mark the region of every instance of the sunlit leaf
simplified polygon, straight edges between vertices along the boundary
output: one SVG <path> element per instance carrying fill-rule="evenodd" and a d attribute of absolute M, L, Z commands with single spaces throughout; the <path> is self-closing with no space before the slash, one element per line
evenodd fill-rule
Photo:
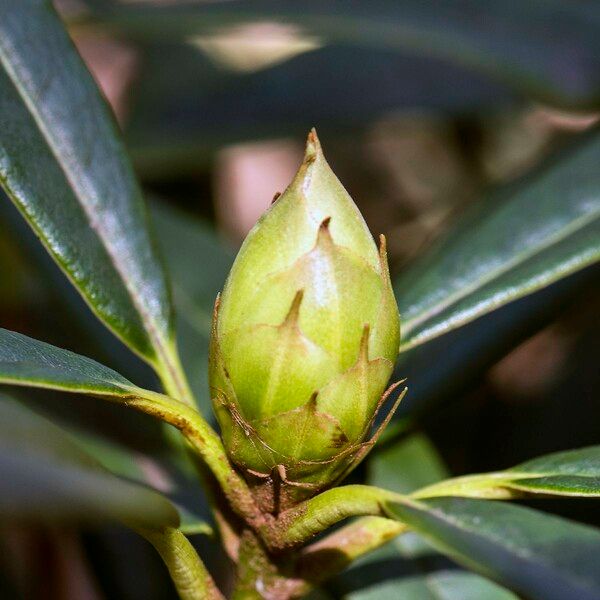
<path fill-rule="evenodd" d="M 573 151 L 515 189 L 486 203 L 467 218 L 410 270 L 397 279 L 395 286 L 403 319 L 403 336 L 400 350 L 406 350 L 449 332 L 520 297 L 527 295 L 595 262 L 600 259 L 600 172 L 597 167 L 600 156 L 600 136 L 596 131 Z"/>
<path fill-rule="evenodd" d="M 146 216 L 141 194 L 108 108 L 49 2 L 26 0 L 18 3 L 2 0 L 0 4 L 0 182 L 47 249 L 99 318 L 130 347 L 169 376 L 177 369 L 170 301 L 161 265 L 155 254 L 146 223 Z"/>

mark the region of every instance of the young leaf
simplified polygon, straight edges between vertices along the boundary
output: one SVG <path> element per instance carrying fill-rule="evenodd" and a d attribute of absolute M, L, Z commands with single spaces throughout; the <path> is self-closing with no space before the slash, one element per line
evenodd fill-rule
<path fill-rule="evenodd" d="M 179 519 L 177 510 L 171 502 L 159 493 L 121 478 L 107 471 L 89 455 L 82 450 L 60 428 L 5 396 L 0 396 L 0 514 L 4 517 L 14 517 L 32 519 L 84 520 L 115 519 L 149 527 L 177 526 Z"/>
<path fill-rule="evenodd" d="M 600 446 L 593 446 L 581 449 L 555 453 L 534 459 L 518 465 L 506 472 L 509 476 L 513 470 L 516 474 L 509 484 L 512 488 L 529 492 L 555 495 L 592 496 L 600 497 Z M 521 475 L 527 473 L 527 478 Z"/>
<path fill-rule="evenodd" d="M 0 0 L 0 182 L 47 249 L 100 319 L 130 347 L 166 375 L 168 381 L 180 379 L 174 341 L 171 307 L 164 275 L 154 250 L 146 224 L 146 216 L 141 194 L 108 108 L 49 2 L 26 0 L 18 3 Z M 185 399 L 185 383 L 173 384 L 173 394 Z"/>
<path fill-rule="evenodd" d="M 408 577 L 383 582 L 347 596 L 348 600 L 493 600 L 518 600 L 516 595 L 492 582 L 474 574 L 458 571 L 438 571 L 427 575 Z"/>
<path fill-rule="evenodd" d="M 453 496 L 499 498 L 519 497 L 525 493 L 561 496 L 600 497 L 600 445 L 581 449 L 554 453 L 528 461 L 505 471 L 476 475 L 471 475 L 447 480 L 424 488 L 414 493 L 414 497 L 427 498 L 442 496 Z"/>
<path fill-rule="evenodd" d="M 600 545 L 600 531 L 577 523 L 529 509 L 499 502 L 457 498 L 439 498 L 420 502 L 388 503 L 388 512 L 420 533 L 442 552 L 450 556 L 462 565 L 481 573 L 532 599 L 547 600 L 563 600 L 568 597 L 583 600 L 594 600 L 600 596 L 600 572 L 598 568 L 598 549 Z"/>
<path fill-rule="evenodd" d="M 531 293 L 600 259 L 600 172 L 597 167 L 600 156 L 600 133 L 596 131 L 571 153 L 529 181 L 524 182 L 508 199 L 497 198 L 476 211 L 411 269 L 397 280 L 394 287 L 399 298 L 403 317 L 403 330 L 401 350 L 406 350 L 453 330 L 511 301 Z"/>

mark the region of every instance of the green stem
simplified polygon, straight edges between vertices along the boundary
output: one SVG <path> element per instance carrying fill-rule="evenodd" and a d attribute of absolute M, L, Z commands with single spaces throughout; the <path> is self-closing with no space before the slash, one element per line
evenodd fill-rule
<path fill-rule="evenodd" d="M 225 600 L 223 596 L 216 586 L 211 576 L 190 542 L 179 530 L 174 528 L 154 529 L 138 529 L 138 533 L 144 537 L 156 548 L 168 569 L 181 600 Z"/>
<path fill-rule="evenodd" d="M 361 518 L 303 549 L 298 556 L 294 569 L 296 586 L 294 590 L 294 596 L 304 595 L 323 582 L 342 571 L 357 558 L 380 547 L 395 537 L 403 533 L 408 529 L 405 524 L 385 518 L 369 516 Z"/>
<path fill-rule="evenodd" d="M 184 370 L 181 363 L 177 346 L 173 345 L 168 351 L 164 351 L 160 356 L 158 365 L 153 365 L 167 395 L 182 402 L 198 410 L 197 401 L 190 387 Z"/>
<path fill-rule="evenodd" d="M 179 429 L 210 470 L 222 489 L 228 501 L 236 513 L 253 527 L 260 527 L 264 522 L 264 517 L 258 508 L 246 483 L 231 465 L 219 436 L 195 409 L 181 402 L 167 396 L 148 391 L 135 388 L 131 397 L 126 400 L 127 405 L 148 414 L 161 419 Z"/>
<path fill-rule="evenodd" d="M 278 520 L 283 530 L 276 534 L 266 535 L 270 542 L 275 548 L 282 549 L 293 547 L 301 544 L 338 522 L 348 517 L 368 515 L 377 516 L 386 516 L 383 507 L 384 503 L 390 501 L 403 501 L 405 497 L 389 491 L 374 487 L 362 485 L 348 485 L 326 491 L 283 513 Z"/>

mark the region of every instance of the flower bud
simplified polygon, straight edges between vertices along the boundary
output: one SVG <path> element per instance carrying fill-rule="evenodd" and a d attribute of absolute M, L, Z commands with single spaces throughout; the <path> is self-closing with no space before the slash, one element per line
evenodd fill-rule
<path fill-rule="evenodd" d="M 379 252 L 356 205 L 328 166 L 314 130 L 309 134 L 304 160 L 292 183 L 255 225 L 242 246 L 215 307 L 211 340 L 210 373 L 211 396 L 227 453 L 247 479 L 264 511 L 281 510 L 337 482 L 362 458 L 374 440 L 366 441 L 383 400 L 382 396 L 396 360 L 399 344 L 399 315 L 391 286 L 383 235 Z"/>

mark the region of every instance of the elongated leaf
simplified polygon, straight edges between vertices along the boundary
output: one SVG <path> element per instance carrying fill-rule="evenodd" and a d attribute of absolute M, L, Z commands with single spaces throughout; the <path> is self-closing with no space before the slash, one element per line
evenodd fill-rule
<path fill-rule="evenodd" d="M 368 460 L 368 473 L 367 482 L 371 485 L 404 494 L 411 493 L 418 489 L 435 483 L 447 478 L 450 474 L 432 443 L 424 434 L 414 433 L 406 437 L 373 452 Z M 399 556 L 406 558 L 414 558 L 436 552 L 419 535 L 409 531 L 395 538 L 390 545 Z M 378 552 L 378 556 L 384 556 L 389 559 L 394 551 L 389 547 Z"/>
<path fill-rule="evenodd" d="M 458 571 L 440 571 L 427 575 L 394 579 L 351 594 L 347 596 L 348 600 L 489 600 L 517 600 L 516 596 L 509 591 L 477 575 Z"/>
<path fill-rule="evenodd" d="M 403 317 L 403 339 L 400 350 L 409 349 L 459 327 L 511 301 L 531 293 L 600 259 L 600 172 L 597 167 L 600 156 L 600 136 L 597 131 L 567 156 L 530 181 L 525 182 L 507 198 L 496 197 L 465 221 L 417 264 L 396 281 L 395 288 Z"/>
<path fill-rule="evenodd" d="M 137 388 L 129 381 L 111 369 L 91 359 L 8 330 L 0 329 L 0 383 L 9 383 L 93 394 L 126 397 L 134 393 Z"/>
<path fill-rule="evenodd" d="M 592 446 L 587 448 L 555 453 L 537 458 L 505 471 L 466 476 L 439 482 L 415 492 L 415 497 L 426 498 L 441 496 L 455 496 L 497 498 L 518 497 L 525 493 L 563 496 L 600 497 L 600 446 Z"/>
<path fill-rule="evenodd" d="M 569 105 L 596 103 L 600 97 L 599 43 L 597 33 L 599 10 L 596 4 L 565 2 L 542 3 L 529 0 L 522 2 L 516 12 L 509 3 L 471 0 L 430 3 L 413 0 L 396 3 L 382 0 L 366 3 L 355 0 L 339 3 L 300 3 L 278 0 L 256 0 L 251 3 L 236 1 L 209 3 L 184 3 L 176 4 L 95 2 L 97 21 L 140 37 L 187 39 L 194 36 L 218 31 L 224 26 L 267 20 L 292 24 L 325 41 L 349 41 L 364 45 L 415 50 L 494 75 L 529 93 Z"/>
<path fill-rule="evenodd" d="M 460 563 L 487 576 L 532 599 L 547 600 L 563 600 L 567 598 L 582 600 L 594 600 L 600 596 L 600 573 L 597 550 L 600 546 L 600 531 L 596 529 L 529 509 L 498 502 L 453 498 L 438 498 L 424 502 L 395 504 L 388 506 L 391 513 L 427 538 L 434 546 Z"/>
<path fill-rule="evenodd" d="M 146 217 L 141 195 L 109 111 L 49 2 L 38 0 L 0 0 L 0 182 L 48 250 L 101 320 L 126 343 L 147 360 L 156 363 L 173 363 L 171 307 L 163 273 L 154 251 L 146 225 Z"/>
<path fill-rule="evenodd" d="M 0 394 L 0 516 L 31 519 L 83 520 L 116 519 L 152 527 L 176 526 L 179 522 L 178 512 L 169 500 L 156 492 L 113 475 L 77 446 L 66 433 L 45 419 Z"/>
<path fill-rule="evenodd" d="M 511 487 L 534 493 L 546 493 L 555 495 L 592 496 L 600 496 L 600 446 L 594 446 L 581 449 L 555 453 L 531 460 L 521 464 L 508 471 L 507 474 L 513 471 L 519 474 L 510 483 Z M 539 476 L 521 477 L 524 473 L 540 475 Z"/>

